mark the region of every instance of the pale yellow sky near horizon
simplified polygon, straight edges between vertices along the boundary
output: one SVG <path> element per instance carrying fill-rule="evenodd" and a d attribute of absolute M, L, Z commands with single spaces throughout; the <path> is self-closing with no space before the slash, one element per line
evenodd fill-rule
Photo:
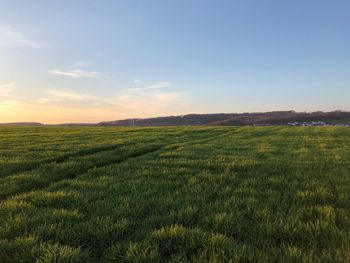
<path fill-rule="evenodd" d="M 171 87 L 171 83 L 167 82 L 160 82 L 155 84 L 136 88 L 126 89 L 119 93 L 109 97 L 98 97 L 87 94 L 83 94 L 68 90 L 50 90 L 45 97 L 31 99 L 11 94 L 16 87 L 15 83 L 10 83 L 0 86 L 0 123 L 15 122 L 40 122 L 49 124 L 79 122 L 80 123 L 94 123 L 104 121 L 109 121 L 119 119 L 131 118 L 154 117 L 162 115 L 170 115 L 173 113 L 172 108 L 176 106 L 178 110 L 177 114 L 183 114 L 188 112 L 192 103 L 186 93 L 176 92 L 162 91 L 163 88 Z"/>
<path fill-rule="evenodd" d="M 16 82 L 11 82 L 0 85 L 0 123 L 21 122 L 38 122 L 48 124 L 71 123 L 96 123 L 104 121 L 109 121 L 132 118 L 144 118 L 197 113 L 217 113 L 252 112 L 282 110 L 295 110 L 304 111 L 301 104 L 299 108 L 293 108 L 289 105 L 276 103 L 275 107 L 263 110 L 264 104 L 256 104 L 254 108 L 245 106 L 243 101 L 241 104 L 235 103 L 231 105 L 218 107 L 214 104 L 201 105 L 186 92 L 172 91 L 167 90 L 174 84 L 168 82 L 161 81 L 156 83 L 124 89 L 108 97 L 102 97 L 85 93 L 80 93 L 70 90 L 48 90 L 43 97 L 29 98 L 16 93 L 17 87 Z M 320 110 L 311 108 L 305 110 L 312 111 Z M 299 105 L 294 100 L 293 105 Z M 336 110 L 331 108 L 328 110 Z"/>

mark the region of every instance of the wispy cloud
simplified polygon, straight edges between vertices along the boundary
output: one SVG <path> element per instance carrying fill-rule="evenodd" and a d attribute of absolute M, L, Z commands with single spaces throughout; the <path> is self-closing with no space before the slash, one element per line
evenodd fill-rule
<path fill-rule="evenodd" d="M 152 90 L 165 88 L 173 86 L 172 85 L 172 83 L 168 81 L 162 81 L 152 84 L 141 87 L 132 88 L 126 89 L 129 91 L 139 91 Z"/>
<path fill-rule="evenodd" d="M 50 95 L 57 98 L 64 99 L 79 101 L 93 99 L 94 97 L 90 95 L 79 93 L 69 90 L 51 90 L 47 93 Z"/>
<path fill-rule="evenodd" d="M 99 74 L 99 72 L 91 71 L 86 71 L 78 69 L 65 71 L 57 69 L 55 70 L 50 70 L 49 73 L 55 75 L 60 75 L 75 78 L 97 78 Z"/>
<path fill-rule="evenodd" d="M 147 111 L 145 108 L 150 108 L 154 104 L 158 107 L 162 107 L 181 98 L 184 94 L 180 92 L 166 92 L 158 90 L 161 88 L 169 87 L 173 84 L 167 81 L 162 81 L 154 84 L 144 86 L 144 87 L 120 90 L 117 94 L 107 97 L 94 96 L 89 94 L 76 92 L 71 90 L 49 90 L 46 97 L 36 100 L 36 102 L 43 103 L 59 103 L 60 105 L 64 105 L 89 106 L 107 108 L 113 108 L 128 109 L 141 110 L 142 112 Z"/>
<path fill-rule="evenodd" d="M 167 81 L 161 81 L 156 83 L 144 86 L 137 89 L 126 89 L 120 90 L 109 96 L 97 96 L 87 92 L 79 92 L 75 90 L 59 89 L 48 90 L 45 95 L 35 99 L 17 97 L 9 98 L 10 93 L 13 89 L 15 84 L 11 82 L 0 86 L 0 99 L 3 93 L 5 96 L 0 105 L 0 118 L 3 121 L 34 121 L 33 116 L 39 116 L 35 120 L 49 123 L 66 122 L 95 122 L 105 120 L 114 120 L 114 119 L 155 116 L 186 112 L 187 106 L 191 104 L 189 94 L 183 91 L 169 90 L 162 89 L 173 85 Z"/>
<path fill-rule="evenodd" d="M 12 97 L 11 93 L 15 88 L 16 87 L 15 82 L 11 81 L 11 82 L 0 85 L 0 99 L 4 99 L 7 98 Z"/>
<path fill-rule="evenodd" d="M 141 81 L 136 79 L 132 81 L 134 82 L 132 83 L 137 84 L 141 84 L 143 82 Z"/>
<path fill-rule="evenodd" d="M 159 112 L 163 112 L 172 108 L 178 108 L 178 106 L 186 104 L 188 100 L 188 95 L 186 92 L 178 91 L 174 91 L 162 90 L 174 86 L 170 81 L 159 81 L 159 82 L 135 88 L 131 88 L 125 89 L 118 93 L 116 98 L 120 105 L 122 105 L 124 109 L 131 113 L 135 115 L 139 115 L 144 113 L 148 115 L 152 115 L 159 114 Z"/>
<path fill-rule="evenodd" d="M 82 93 L 71 90 L 64 89 L 60 90 L 57 89 L 53 90 L 49 90 L 46 96 L 38 99 L 32 100 L 31 103 L 42 106 L 62 106 L 66 107 L 85 108 L 92 108 L 107 107 L 111 105 L 110 99 L 91 95 L 90 94 Z"/>
<path fill-rule="evenodd" d="M 45 44 L 35 41 L 26 36 L 26 35 L 18 30 L 18 29 L 6 26 L 0 26 L 0 46 L 19 47 L 37 48 L 45 46 Z"/>
<path fill-rule="evenodd" d="M 181 99 L 181 98 L 184 94 L 185 93 L 177 92 L 170 92 L 166 93 L 156 94 L 154 95 L 156 99 L 165 103 L 168 102 L 177 101 L 175 100 Z"/>

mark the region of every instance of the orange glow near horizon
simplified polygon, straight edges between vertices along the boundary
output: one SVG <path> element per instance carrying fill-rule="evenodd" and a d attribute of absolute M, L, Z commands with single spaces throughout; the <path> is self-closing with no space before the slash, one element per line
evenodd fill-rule
<path fill-rule="evenodd" d="M 115 107 L 98 108 L 98 107 L 93 108 L 74 106 L 60 106 L 38 105 L 29 105 L 13 102 L 0 105 L 0 123 L 23 122 L 38 122 L 48 124 L 71 123 L 96 123 L 104 121 L 111 121 L 120 119 L 135 118 L 158 117 L 164 115 L 172 115 L 171 110 L 148 105 L 132 105 L 135 107 L 128 109 L 119 109 Z M 182 114 L 187 112 L 180 112 L 176 114 Z"/>

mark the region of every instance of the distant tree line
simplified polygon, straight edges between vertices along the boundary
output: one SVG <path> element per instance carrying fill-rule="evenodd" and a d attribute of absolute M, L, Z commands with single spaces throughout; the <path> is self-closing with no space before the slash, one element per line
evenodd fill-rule
<path fill-rule="evenodd" d="M 224 114 L 226 113 L 217 114 L 191 114 L 179 116 L 173 116 L 139 119 L 129 119 L 98 123 L 101 126 L 190 126 L 188 125 L 195 126 L 205 125 L 214 126 L 235 126 L 258 125 L 286 125 L 290 122 L 299 122 L 322 121 L 326 122 L 342 121 L 346 123 L 350 123 L 350 112 L 340 111 L 324 112 L 320 111 L 308 113 L 309 112 L 281 111 L 275 111 L 271 112 L 242 113 Z"/>

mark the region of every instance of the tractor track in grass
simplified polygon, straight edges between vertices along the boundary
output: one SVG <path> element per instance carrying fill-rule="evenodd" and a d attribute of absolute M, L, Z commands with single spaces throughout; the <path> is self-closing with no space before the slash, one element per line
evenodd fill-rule
<path fill-rule="evenodd" d="M 82 157 L 96 154 L 102 152 L 108 151 L 115 150 L 121 147 L 126 146 L 133 145 L 134 143 L 130 144 L 117 144 L 102 146 L 95 147 L 82 149 L 77 151 L 65 154 L 55 157 L 43 160 L 38 162 L 28 163 L 26 166 L 15 168 L 6 173 L 7 172 L 1 173 L 0 171 L 0 178 L 3 178 L 15 175 L 24 172 L 29 172 L 37 169 L 46 164 L 56 163 L 57 164 L 62 163 L 70 159 L 71 158 L 78 157 Z"/>
<path fill-rule="evenodd" d="M 62 180 L 69 179 L 73 179 L 88 172 L 89 170 L 109 166 L 115 164 L 117 164 L 158 151 L 165 148 L 170 149 L 181 147 L 184 143 L 186 144 L 206 142 L 213 140 L 215 140 L 220 136 L 225 136 L 228 134 L 219 130 L 218 132 L 212 133 L 208 135 L 207 134 L 199 139 L 187 138 L 189 140 L 181 140 L 181 142 L 172 143 L 155 146 L 137 150 L 128 154 L 122 158 L 118 158 L 100 162 L 102 163 L 92 164 L 81 169 L 79 169 L 79 173 L 73 170 L 75 169 L 56 172 L 59 176 L 57 178 L 49 176 L 44 173 L 41 177 L 39 173 L 33 177 L 28 177 L 23 180 L 22 185 L 27 185 L 27 187 L 25 186 L 21 189 L 15 189 L 6 193 L 0 193 L 0 202 L 4 201 L 14 196 L 19 194 L 23 194 L 31 191 L 43 189 L 43 188 L 47 187 L 53 183 L 56 183 Z M 114 145 L 112 150 L 104 149 L 105 150 L 96 151 L 92 153 L 92 149 L 85 149 L 84 151 L 89 153 L 82 156 L 82 157 L 104 152 L 110 151 L 126 145 L 120 145 L 117 147 Z M 59 161 L 61 162 L 52 162 L 46 164 L 55 164 L 62 163 L 69 159 L 71 156 L 67 158 Z M 32 169 L 27 172 L 33 171 L 36 169 Z M 186 138 L 186 134 L 182 137 Z M 0 188 L 2 182 L 0 180 Z M 43 176 L 45 180 L 42 180 Z M 11 178 L 10 176 L 6 178 Z M 40 169 L 40 166 L 37 168 Z M 60 175 L 64 174 L 64 176 Z"/>
<path fill-rule="evenodd" d="M 0 179 L 3 178 L 25 172 L 29 172 L 37 169 L 44 165 L 52 163 L 62 163 L 70 159 L 76 157 L 82 157 L 95 154 L 106 151 L 115 150 L 121 147 L 135 145 L 137 142 L 128 143 L 124 143 L 108 145 L 103 145 L 95 147 L 84 148 L 76 151 L 63 154 L 62 155 L 38 161 L 29 162 L 27 163 L 23 163 L 19 165 L 15 164 L 11 167 L 3 168 L 3 172 L 0 168 Z M 211 135 L 206 137 L 205 140 L 217 134 L 213 133 Z M 186 138 L 187 134 L 185 133 L 180 136 Z M 127 132 L 138 132 L 138 130 L 131 130 Z M 215 131 L 218 133 L 222 134 L 222 131 Z M 185 140 L 184 143 L 188 143 Z M 4 170 L 8 168 L 8 171 Z"/>
<path fill-rule="evenodd" d="M 35 178 L 32 177 L 27 178 L 22 182 L 23 184 L 28 183 L 28 187 L 24 187 L 23 189 L 14 189 L 17 191 L 11 191 L 4 194 L 0 192 L 0 202 L 7 199 L 14 195 L 26 193 L 34 190 L 38 190 L 46 187 L 53 183 L 59 182 L 59 181 L 67 179 L 73 179 L 80 175 L 84 174 L 90 170 L 124 162 L 130 159 L 135 158 L 155 152 L 161 149 L 164 145 L 159 146 L 155 146 L 150 148 L 140 149 L 125 156 L 123 158 L 117 157 L 114 159 L 99 163 L 86 166 L 82 168 L 77 172 L 72 169 L 64 171 L 59 171 L 65 176 L 60 176 L 57 178 L 52 178 L 49 176 L 44 180 L 40 182 L 42 178 L 39 173 Z M 34 180 L 34 182 L 36 178 L 39 180 L 36 185 L 31 185 L 30 182 Z"/>
<path fill-rule="evenodd" d="M 114 150 L 120 147 L 128 146 L 136 144 L 138 142 L 132 142 L 125 137 L 121 138 L 124 142 L 115 143 L 106 145 L 101 145 L 94 147 L 88 147 L 80 149 L 76 151 L 69 152 L 67 153 L 63 153 L 59 155 L 54 157 L 38 160 L 36 161 L 34 160 L 26 162 L 9 164 L 6 166 L 0 167 L 0 178 L 3 178 L 9 176 L 15 175 L 23 172 L 27 172 L 38 169 L 40 166 L 51 163 L 62 163 L 73 157 L 84 156 L 94 154 L 105 151 Z M 54 142 L 55 144 L 59 143 L 63 143 L 67 142 L 66 138 L 61 140 L 55 140 Z M 93 136 L 89 136 L 85 135 L 80 137 L 85 139 L 96 138 Z M 126 132 L 139 132 L 139 130 L 126 130 Z M 72 145 L 72 147 L 79 148 L 79 145 Z M 95 135 L 102 135 L 102 133 L 94 134 Z M 47 140 L 48 143 L 52 140 Z"/>

